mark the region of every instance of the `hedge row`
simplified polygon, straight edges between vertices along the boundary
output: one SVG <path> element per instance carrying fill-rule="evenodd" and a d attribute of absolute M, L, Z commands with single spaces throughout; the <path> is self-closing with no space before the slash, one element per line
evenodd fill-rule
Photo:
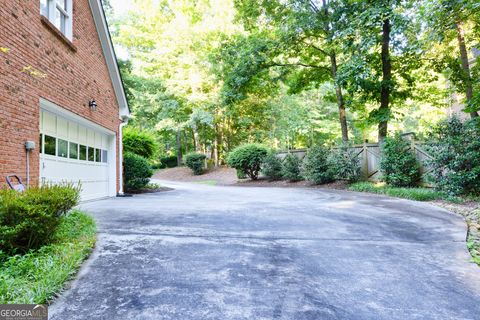
<path fill-rule="evenodd" d="M 237 176 L 247 176 L 252 179 L 257 179 L 260 172 L 266 177 L 272 180 L 284 179 L 289 181 L 308 180 L 316 184 L 328 183 L 334 180 L 345 180 L 352 182 L 360 180 L 360 159 L 353 151 L 346 146 L 332 149 L 322 146 L 315 146 L 309 149 L 303 161 L 292 154 L 288 154 L 282 161 L 274 152 L 269 152 L 265 147 L 254 144 L 247 144 L 234 149 L 227 158 L 227 165 L 237 169 Z M 442 121 L 427 135 L 426 148 L 432 158 L 423 164 L 430 168 L 427 178 L 437 191 L 443 192 L 450 196 L 467 195 L 480 195 L 480 119 L 474 119 L 463 122 L 455 117 Z M 393 187 L 414 187 L 418 185 L 421 179 L 420 166 L 413 151 L 410 146 L 410 142 L 405 140 L 399 133 L 385 139 L 381 145 L 380 171 L 386 184 Z"/>

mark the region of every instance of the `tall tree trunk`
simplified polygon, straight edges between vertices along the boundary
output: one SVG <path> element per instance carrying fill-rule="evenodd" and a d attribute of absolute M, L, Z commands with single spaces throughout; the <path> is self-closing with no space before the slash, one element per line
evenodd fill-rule
<path fill-rule="evenodd" d="M 179 129 L 177 129 L 176 136 L 176 142 L 177 160 L 177 165 L 180 166 L 182 165 L 182 157 L 181 140 L 181 130 Z"/>
<path fill-rule="evenodd" d="M 382 48 L 381 51 L 382 68 L 382 72 L 381 97 L 381 102 L 379 110 L 379 113 L 382 118 L 379 123 L 378 128 L 378 141 L 382 143 L 387 135 L 388 129 L 388 119 L 384 118 L 384 117 L 389 115 L 390 111 L 390 105 L 389 107 L 390 97 L 390 89 L 392 77 L 392 69 L 389 49 L 390 43 L 390 34 L 391 30 L 390 19 L 383 20 Z"/>
<path fill-rule="evenodd" d="M 470 68 L 468 54 L 465 42 L 463 26 L 462 21 L 458 20 L 456 24 L 457 37 L 459 46 L 461 62 L 462 68 L 467 79 L 466 86 L 466 99 L 468 104 L 472 100 L 473 96 L 473 89 Z M 471 118 L 478 117 L 478 114 L 475 110 L 470 113 Z"/>
<path fill-rule="evenodd" d="M 215 168 L 219 166 L 219 159 L 218 144 L 219 146 L 218 140 L 219 132 L 218 127 L 216 124 L 214 128 L 215 134 L 213 150 L 213 155 Z"/>
<path fill-rule="evenodd" d="M 337 65 L 336 54 L 334 50 L 330 53 L 331 69 L 332 77 L 335 84 L 336 96 L 337 103 L 339 112 L 339 119 L 341 127 L 342 136 L 342 140 L 345 144 L 349 141 L 348 134 L 348 127 L 346 117 L 346 110 L 342 90 L 340 86 L 336 82 L 338 66 Z M 330 39 L 331 37 L 330 32 L 330 28 L 327 17 L 329 16 L 328 8 L 326 0 L 322 0 L 322 5 L 324 12 L 325 18 L 324 27 L 327 34 Z"/>
<path fill-rule="evenodd" d="M 340 86 L 336 83 L 337 71 L 337 66 L 336 55 L 334 51 L 330 56 L 331 64 L 332 76 L 335 83 L 336 97 L 339 113 L 339 119 L 341 127 L 342 135 L 342 140 L 345 144 L 349 141 L 348 132 L 348 128 L 346 116 L 346 110 L 342 90 Z"/>

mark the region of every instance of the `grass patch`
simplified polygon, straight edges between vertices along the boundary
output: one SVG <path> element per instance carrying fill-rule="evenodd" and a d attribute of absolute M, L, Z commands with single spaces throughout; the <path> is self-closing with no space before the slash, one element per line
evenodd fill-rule
<path fill-rule="evenodd" d="M 213 186 L 217 185 L 217 181 L 215 180 L 207 180 L 203 181 L 197 181 L 193 183 L 200 184 L 201 184 Z"/>
<path fill-rule="evenodd" d="M 50 302 L 63 287 L 65 283 L 75 275 L 84 260 L 91 252 L 96 240 L 96 228 L 94 220 L 86 214 L 79 211 L 74 211 L 68 215 L 63 217 L 59 226 L 55 232 L 52 243 L 41 248 L 23 255 L 8 256 L 0 254 L 0 304 L 38 304 Z"/>
<path fill-rule="evenodd" d="M 472 256 L 472 261 L 476 263 L 476 264 L 480 266 L 480 244 L 475 242 L 474 240 L 470 240 L 467 242 L 467 246 Z"/>
<path fill-rule="evenodd" d="M 467 240 L 467 246 L 472 256 L 473 261 L 480 266 L 480 208 L 476 208 L 478 209 L 472 211 L 469 216 L 467 220 L 469 227 L 469 236 Z"/>
<path fill-rule="evenodd" d="M 363 192 L 367 192 L 386 195 L 394 197 L 402 198 L 419 201 L 445 200 L 457 200 L 455 199 L 447 199 L 447 197 L 444 193 L 436 191 L 432 189 L 428 188 L 423 188 L 419 187 L 415 188 L 406 188 L 392 187 L 388 186 L 383 183 L 362 182 L 358 182 L 353 184 L 348 187 L 349 190 L 354 191 Z"/>

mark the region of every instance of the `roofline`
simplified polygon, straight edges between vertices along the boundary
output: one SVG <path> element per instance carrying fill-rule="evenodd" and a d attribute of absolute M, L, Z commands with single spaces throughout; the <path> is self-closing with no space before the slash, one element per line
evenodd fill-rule
<path fill-rule="evenodd" d="M 122 79 L 115 53 L 108 26 L 101 0 L 89 0 L 89 4 L 91 9 L 98 35 L 100 40 L 104 56 L 110 76 L 119 108 L 119 118 L 122 119 L 130 116 L 130 111 L 126 97 Z"/>

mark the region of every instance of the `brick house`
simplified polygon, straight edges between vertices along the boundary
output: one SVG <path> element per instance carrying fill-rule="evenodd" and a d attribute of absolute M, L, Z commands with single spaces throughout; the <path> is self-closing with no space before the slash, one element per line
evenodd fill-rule
<path fill-rule="evenodd" d="M 128 121 L 129 111 L 108 29 L 100 0 L 7 0 L 0 7 L 0 178 L 3 182 L 7 175 L 16 174 L 31 185 L 64 181 L 81 182 L 82 189 L 81 196 L 83 200 L 113 196 L 122 191 L 121 148 L 121 127 Z M 35 141 L 35 149 L 28 151 L 25 146 L 27 141 Z"/>

